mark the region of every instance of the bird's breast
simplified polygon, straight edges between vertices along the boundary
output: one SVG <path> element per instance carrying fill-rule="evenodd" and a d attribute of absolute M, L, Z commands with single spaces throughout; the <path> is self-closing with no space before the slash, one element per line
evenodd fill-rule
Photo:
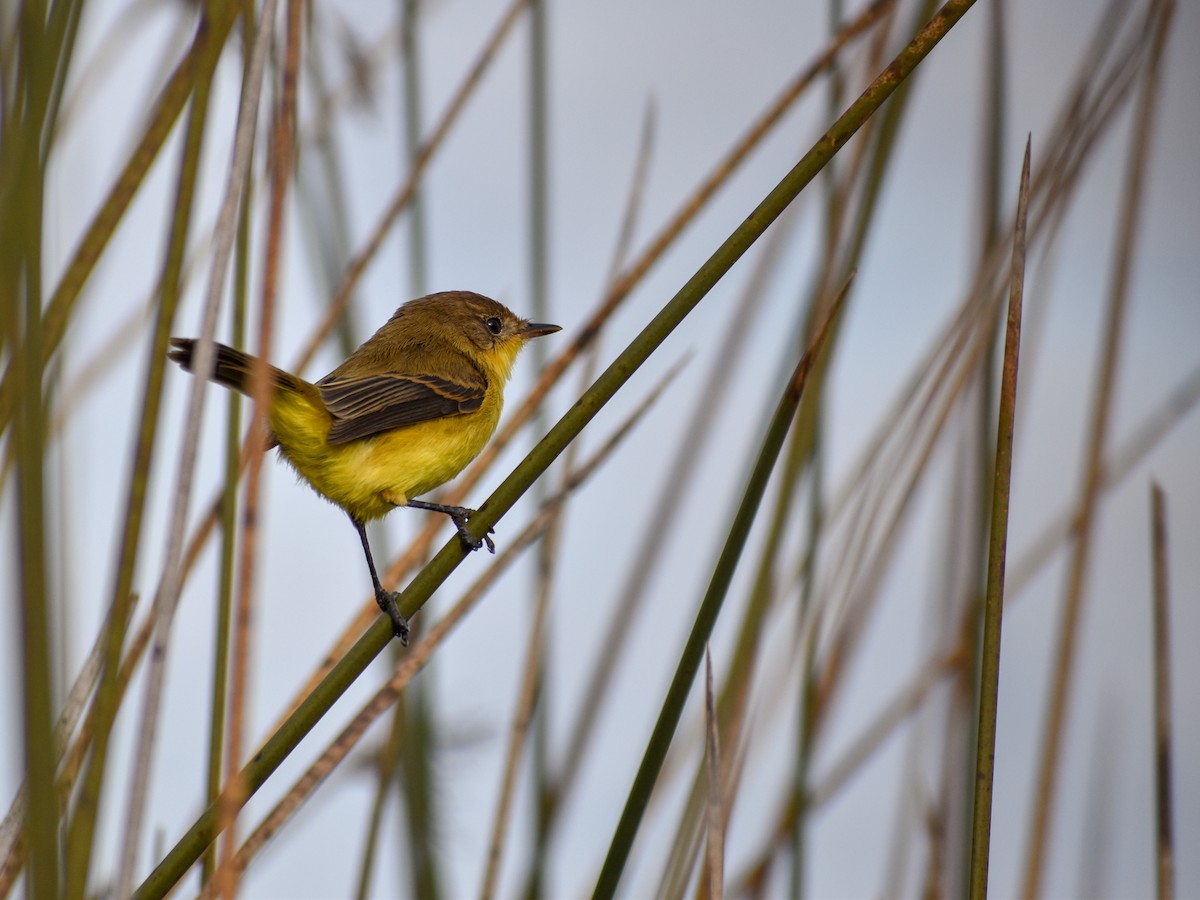
<path fill-rule="evenodd" d="M 272 422 L 283 455 L 302 478 L 310 483 L 316 491 L 362 522 L 382 517 L 393 508 L 396 498 L 413 499 L 451 480 L 477 456 L 492 435 L 499 420 L 502 402 L 499 388 L 489 388 L 481 407 L 469 413 L 440 418 L 401 427 L 370 437 L 337 444 L 328 444 L 329 421 L 327 412 L 323 419 L 313 412 L 296 410 L 281 416 L 273 409 Z"/>

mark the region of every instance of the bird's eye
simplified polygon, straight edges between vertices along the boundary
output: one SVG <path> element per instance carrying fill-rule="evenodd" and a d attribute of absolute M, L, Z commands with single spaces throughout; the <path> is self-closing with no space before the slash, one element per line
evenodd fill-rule
<path fill-rule="evenodd" d="M 502 330 L 502 321 L 497 317 L 489 317 L 484 323 L 488 330 L 494 335 L 499 335 Z"/>

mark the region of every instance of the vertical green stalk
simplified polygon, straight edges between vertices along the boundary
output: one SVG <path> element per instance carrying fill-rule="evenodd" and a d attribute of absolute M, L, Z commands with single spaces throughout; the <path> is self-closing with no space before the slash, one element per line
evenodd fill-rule
<path fill-rule="evenodd" d="M 954 501 L 964 503 L 971 520 L 963 538 L 951 535 L 950 553 L 962 553 L 969 561 L 965 580 L 948 577 L 946 602 L 952 629 L 961 629 L 964 663 L 956 677 L 945 728 L 942 819 L 947 825 L 944 844 L 942 883 L 948 890 L 970 882 L 970 849 L 966 823 L 972 820 L 976 789 L 970 751 L 981 740 L 973 728 L 980 716 L 980 684 L 977 675 L 982 669 L 980 637 L 983 628 L 984 600 L 979 591 L 987 582 L 989 567 L 989 531 L 995 518 L 987 493 L 989 483 L 994 491 L 995 449 L 988 438 L 995 426 L 996 356 L 999 351 L 999 329 L 994 321 L 988 320 L 988 346 L 980 356 L 975 399 L 975 427 L 963 429 L 968 438 L 961 446 L 967 464 L 959 469 L 962 487 Z M 1005 0 L 997 0 L 989 5 L 989 31 L 984 59 L 983 116 L 981 139 L 979 253 L 980 265 L 984 265 L 1000 234 L 1003 203 L 1004 140 L 1006 135 L 1006 39 Z"/>
<path fill-rule="evenodd" d="M 547 43 L 547 0 L 531 0 L 529 5 L 530 23 L 529 61 L 529 200 L 530 304 L 534 321 L 552 321 L 548 306 L 549 250 L 549 159 Z M 537 638 L 541 645 L 536 651 L 540 661 L 534 694 L 531 789 L 535 801 L 531 805 L 531 835 L 535 841 L 548 830 L 553 788 L 549 781 L 549 683 L 545 677 L 550 658 L 548 623 Z M 545 607 L 551 590 L 564 509 L 560 509 L 555 524 L 538 544 L 537 585 L 532 597 L 535 611 Z M 542 897 L 544 882 L 544 854 L 535 851 L 532 855 L 526 896 L 532 900 Z M 548 350 L 545 344 L 535 341 L 532 347 L 534 370 L 540 372 L 545 366 Z M 535 432 L 541 434 L 547 429 L 546 410 L 542 405 L 535 415 Z M 540 481 L 535 486 L 535 501 L 540 505 L 546 497 L 546 484 Z"/>
<path fill-rule="evenodd" d="M 4 142 L 0 155 L 0 289 L 10 301 L 2 305 L 8 312 L 3 328 L 9 342 L 10 374 L 18 388 L 12 438 L 15 446 L 19 559 L 23 751 L 29 810 L 25 834 L 31 857 L 29 896 L 49 900 L 59 895 L 57 812 L 52 732 L 53 700 L 45 503 L 42 355 L 43 336 L 41 271 L 45 162 L 43 139 L 54 84 L 70 57 L 43 27 L 47 13 L 40 2 L 26 2 L 19 17 L 20 58 L 13 106 L 5 111 Z M 66 4 L 59 3 L 51 13 L 58 14 Z"/>
<path fill-rule="evenodd" d="M 793 900 L 800 900 L 804 895 L 807 830 L 807 816 L 804 808 L 812 744 L 811 735 L 814 722 L 815 674 L 812 664 L 805 664 L 799 699 L 796 739 L 797 749 L 792 777 L 793 796 L 798 812 L 789 825 L 790 843 L 789 891 Z M 810 486 L 810 529 L 805 556 L 806 576 L 801 603 L 801 623 L 812 611 L 811 598 L 815 577 L 821 521 L 822 491 L 820 448 L 820 407 L 814 404 L 812 437 L 812 478 Z M 841 227 L 845 212 L 844 194 L 839 189 L 835 159 L 825 169 L 825 268 L 828 275 L 835 273 Z M 835 63 L 829 70 L 826 111 L 829 118 L 833 118 L 844 102 L 845 79 L 841 66 Z M 844 17 L 844 0 L 828 0 L 830 34 L 835 35 Z M 793 442 L 797 440 L 798 431 L 793 434 Z"/>
<path fill-rule="evenodd" d="M 1002 211 L 1003 154 L 1004 138 L 1007 132 L 1006 121 L 1007 47 L 1005 17 L 1006 0 L 998 0 L 989 5 L 989 35 L 986 44 L 986 64 L 983 150 L 980 256 L 985 258 L 998 236 Z"/>
<path fill-rule="evenodd" d="M 981 652 L 979 720 L 977 734 L 969 896 L 974 900 L 983 900 L 987 895 L 987 888 L 1002 619 L 1013 438 L 1015 415 L 1025 261 L 1025 237 L 1030 177 L 1030 145 L 1027 141 L 1022 174 L 1013 247 L 1013 257 L 996 441 L 987 576 Z"/>
<path fill-rule="evenodd" d="M 22 204 L 22 222 L 28 233 L 21 253 L 23 265 L 11 274 L 23 275 L 23 284 L 8 284 L 17 289 L 8 296 L 25 298 L 23 350 L 13 359 L 21 384 L 15 426 L 20 562 L 25 771 L 29 794 L 27 834 L 31 855 L 31 897 L 52 898 L 58 895 L 57 824 L 52 745 L 52 699 L 46 547 L 45 497 L 42 418 L 43 410 L 41 367 L 41 250 L 43 169 L 29 132 L 25 132 L 26 165 L 22 167 L 30 179 L 13 198 Z M 10 333 L 14 337 L 22 332 L 15 321 Z"/>
<path fill-rule="evenodd" d="M 705 750 L 704 757 L 707 800 L 706 817 L 706 842 L 704 873 L 698 886 L 697 895 L 711 900 L 723 900 L 725 888 L 725 825 L 728 812 L 725 803 L 719 735 L 715 706 L 711 654 L 707 645 L 705 651 Z"/>
<path fill-rule="evenodd" d="M 1158 900 L 1173 900 L 1175 893 L 1175 861 L 1172 790 L 1171 714 L 1169 600 L 1167 569 L 1167 539 L 1165 497 L 1158 483 L 1152 483 L 1151 490 L 1153 580 L 1153 640 L 1155 721 L 1154 726 L 1156 801 L 1156 884 Z"/>
<path fill-rule="evenodd" d="M 791 896 L 797 900 L 805 896 L 807 846 L 807 832 L 810 794 L 808 788 L 815 734 L 819 719 L 819 698 L 820 676 L 815 660 L 819 629 L 810 626 L 802 653 L 805 660 L 800 691 L 800 707 L 797 725 L 798 737 L 798 752 L 792 788 L 792 804 L 795 810 L 791 825 L 792 839 Z M 818 615 L 811 602 L 811 586 L 814 582 L 816 557 L 814 552 L 809 558 L 808 575 L 806 580 L 804 608 L 807 616 Z M 816 527 L 820 526 L 819 518 L 824 514 L 820 507 L 821 500 L 814 483 L 812 501 L 812 519 L 817 521 Z M 814 473 L 820 466 L 819 456 L 814 462 Z M 815 538 L 810 542 L 810 548 L 815 551 L 817 545 Z"/>
<path fill-rule="evenodd" d="M 790 896 L 797 900 L 805 895 L 808 811 L 808 783 L 818 716 L 819 673 L 815 661 L 817 639 L 821 629 L 806 626 L 810 616 L 820 615 L 812 600 L 818 572 L 818 551 L 824 524 L 824 459 L 821 440 L 822 431 L 819 427 L 814 430 L 810 470 L 811 476 L 809 495 L 809 535 L 804 560 L 805 580 L 803 584 L 799 620 L 801 628 L 807 630 L 807 637 L 802 652 L 804 662 L 797 720 L 797 757 L 792 786 L 793 802 L 796 812 L 790 824 L 792 856 L 790 874 Z"/>
<path fill-rule="evenodd" d="M 1000 226 L 1004 136 L 1006 132 L 1005 104 L 1006 48 L 1004 17 L 1005 0 L 996 0 L 989 5 L 990 31 L 986 46 L 986 67 L 982 148 L 983 155 L 981 175 L 982 194 L 980 206 L 980 259 L 985 260 L 996 238 Z M 979 485 L 987 484 L 993 463 L 987 442 L 981 438 L 990 431 L 992 419 L 992 399 L 994 395 L 993 360 L 996 349 L 995 335 L 990 350 L 983 356 L 980 370 L 978 407 L 980 430 Z M 981 531 L 987 527 L 988 509 L 979 503 Z M 982 570 L 981 564 L 971 571 Z M 982 548 L 982 541 L 973 545 Z"/>

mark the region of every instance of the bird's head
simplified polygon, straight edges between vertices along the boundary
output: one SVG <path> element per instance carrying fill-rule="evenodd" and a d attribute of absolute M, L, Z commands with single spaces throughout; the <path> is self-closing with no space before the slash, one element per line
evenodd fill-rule
<path fill-rule="evenodd" d="M 465 291 L 450 291 L 430 295 L 405 303 L 391 320 L 409 333 L 428 330 L 485 366 L 502 380 L 507 379 L 518 354 L 528 340 L 562 330 L 558 325 L 531 322 L 518 316 L 502 304 L 482 295 Z"/>

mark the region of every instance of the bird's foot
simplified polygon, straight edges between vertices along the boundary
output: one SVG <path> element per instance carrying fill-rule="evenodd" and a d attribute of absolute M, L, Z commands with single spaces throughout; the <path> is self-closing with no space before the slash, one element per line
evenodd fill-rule
<path fill-rule="evenodd" d="M 376 601 L 380 608 L 391 620 L 394 636 L 398 638 L 403 646 L 407 647 L 409 642 L 409 629 L 407 620 L 400 613 L 397 602 L 398 593 L 379 589 L 376 593 Z"/>
<path fill-rule="evenodd" d="M 485 545 L 490 553 L 495 554 L 495 546 L 491 536 L 495 529 L 490 527 L 481 540 L 469 532 L 467 525 L 470 518 L 477 511 L 468 508 L 454 507 L 455 512 L 448 512 L 463 543 L 472 551 L 478 550 Z"/>
<path fill-rule="evenodd" d="M 407 505 L 413 508 L 442 513 L 450 517 L 464 545 L 471 551 L 477 550 L 486 545 L 489 552 L 495 554 L 495 545 L 490 535 L 494 532 L 494 528 L 489 528 L 482 539 L 475 536 L 468 530 L 467 523 L 478 511 L 467 507 L 455 506 L 416 500 L 409 500 Z"/>

